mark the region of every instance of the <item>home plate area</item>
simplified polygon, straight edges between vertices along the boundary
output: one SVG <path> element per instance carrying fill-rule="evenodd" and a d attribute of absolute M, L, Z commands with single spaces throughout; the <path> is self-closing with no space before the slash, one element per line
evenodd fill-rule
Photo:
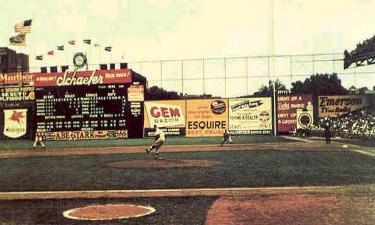
<path fill-rule="evenodd" d="M 91 205 L 84 207 L 76 208 L 68 210 L 63 213 L 64 217 L 71 219 L 80 220 L 101 220 L 99 221 L 108 220 L 113 220 L 126 219 L 144 216 L 152 213 L 156 211 L 155 209 L 149 206 L 145 206 L 129 204 L 104 204 L 102 205 Z"/>

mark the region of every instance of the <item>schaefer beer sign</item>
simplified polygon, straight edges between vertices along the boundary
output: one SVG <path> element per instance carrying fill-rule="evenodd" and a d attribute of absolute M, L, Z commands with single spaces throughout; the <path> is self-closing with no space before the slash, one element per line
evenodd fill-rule
<path fill-rule="evenodd" d="M 69 71 L 67 70 L 63 73 L 34 73 L 34 86 L 38 87 L 45 86 L 84 86 L 105 84 L 126 83 L 131 83 L 131 70 L 127 69 L 121 69 L 117 70 L 113 70 L 75 71 Z"/>
<path fill-rule="evenodd" d="M 327 117 L 335 117 L 352 112 L 365 107 L 367 105 L 366 100 L 364 96 L 348 95 L 346 96 L 319 96 L 319 116 L 320 118 Z"/>
<path fill-rule="evenodd" d="M 4 109 L 4 127 L 3 134 L 8 137 L 11 138 L 17 138 L 21 137 L 25 135 L 27 131 L 27 109 Z"/>

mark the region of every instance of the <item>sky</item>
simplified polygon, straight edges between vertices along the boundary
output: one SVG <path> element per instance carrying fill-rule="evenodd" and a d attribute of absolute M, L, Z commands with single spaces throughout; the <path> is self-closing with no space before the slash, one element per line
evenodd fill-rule
<path fill-rule="evenodd" d="M 26 0 L 0 1 L 2 16 L 0 23 L 0 46 L 9 46 L 8 39 L 15 34 L 13 28 L 16 23 L 33 18 L 32 31 L 27 38 L 27 48 L 11 47 L 18 51 L 30 54 L 30 67 L 71 63 L 72 54 L 83 51 L 88 54 L 89 63 L 129 61 L 133 62 L 155 60 L 169 60 L 236 57 L 330 53 L 342 53 L 346 49 L 351 50 L 355 48 L 356 44 L 375 35 L 375 1 L 371 0 L 245 0 L 220 1 L 214 0 L 59 0 L 55 1 L 43 0 L 34 1 Z M 361 74 L 362 71 L 375 71 L 374 66 L 359 69 L 341 70 L 342 62 L 336 65 L 337 72 L 358 74 L 341 76 L 344 86 L 351 85 L 373 87 L 375 84 L 372 73 Z M 299 68 L 307 65 L 295 65 L 290 69 L 289 57 L 273 64 L 272 73 L 279 74 L 299 73 Z M 255 59 L 246 62 L 251 74 L 264 75 L 264 60 L 257 64 Z M 101 47 L 112 46 L 112 53 L 106 52 L 101 48 L 96 49 L 82 43 L 82 39 L 91 39 L 93 43 L 99 43 Z M 243 88 L 254 90 L 267 79 L 255 79 L 259 83 L 247 81 Z M 143 65 L 142 72 L 151 74 L 158 66 L 154 65 L 147 69 Z M 56 47 L 63 44 L 67 47 L 64 53 L 57 52 Z M 185 86 L 195 86 L 192 79 L 191 84 L 171 85 L 170 88 Z M 45 55 L 43 62 L 34 60 L 36 55 Z M 76 40 L 78 45 L 70 46 L 66 43 L 70 40 Z M 58 53 L 52 57 L 47 57 L 47 52 L 52 50 Z M 208 93 L 211 87 L 207 81 L 203 88 Z M 284 80 L 288 85 L 298 77 Z M 229 93 L 237 84 L 227 85 Z M 190 74 L 185 72 L 182 76 L 186 79 Z M 296 57 L 294 62 L 304 61 Z M 326 72 L 318 71 L 314 66 L 314 72 Z M 170 69 L 172 78 L 174 69 Z M 195 92 L 202 92 L 199 87 Z M 335 58 L 343 58 L 338 54 Z M 240 62 L 238 67 L 244 68 Z M 239 78 L 237 83 L 242 83 Z"/>

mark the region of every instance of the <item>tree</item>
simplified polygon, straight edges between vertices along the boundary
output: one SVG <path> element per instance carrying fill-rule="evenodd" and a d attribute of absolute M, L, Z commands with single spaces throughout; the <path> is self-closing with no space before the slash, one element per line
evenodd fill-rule
<path fill-rule="evenodd" d="M 257 92 L 254 92 L 254 96 L 271 96 L 273 91 L 273 82 L 271 81 L 269 81 L 269 86 L 263 85 L 259 88 Z M 287 90 L 285 85 L 278 79 L 276 79 L 275 82 L 275 90 L 276 92 L 282 90 Z"/>
<path fill-rule="evenodd" d="M 183 95 L 182 93 L 178 93 L 174 91 L 168 91 L 163 89 L 156 86 L 153 86 L 145 90 L 145 100 L 170 100 L 183 99 Z"/>
<path fill-rule="evenodd" d="M 320 95 L 339 95 L 346 94 L 349 92 L 342 86 L 341 82 L 336 73 L 332 74 L 321 74 L 311 75 L 310 78 L 306 78 L 304 82 L 298 81 L 292 83 L 291 93 L 294 94 L 310 94 L 314 96 L 312 97 L 316 97 Z"/>

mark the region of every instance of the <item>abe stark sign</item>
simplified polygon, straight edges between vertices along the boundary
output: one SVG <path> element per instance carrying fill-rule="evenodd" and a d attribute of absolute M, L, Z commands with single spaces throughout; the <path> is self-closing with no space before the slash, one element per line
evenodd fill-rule
<path fill-rule="evenodd" d="M 152 126 L 156 125 L 159 127 L 164 127 L 183 126 L 185 125 L 185 121 L 184 114 L 181 107 L 182 106 L 170 104 L 165 104 L 153 102 L 145 102 L 145 106 L 149 120 L 150 127 L 154 127 Z"/>

